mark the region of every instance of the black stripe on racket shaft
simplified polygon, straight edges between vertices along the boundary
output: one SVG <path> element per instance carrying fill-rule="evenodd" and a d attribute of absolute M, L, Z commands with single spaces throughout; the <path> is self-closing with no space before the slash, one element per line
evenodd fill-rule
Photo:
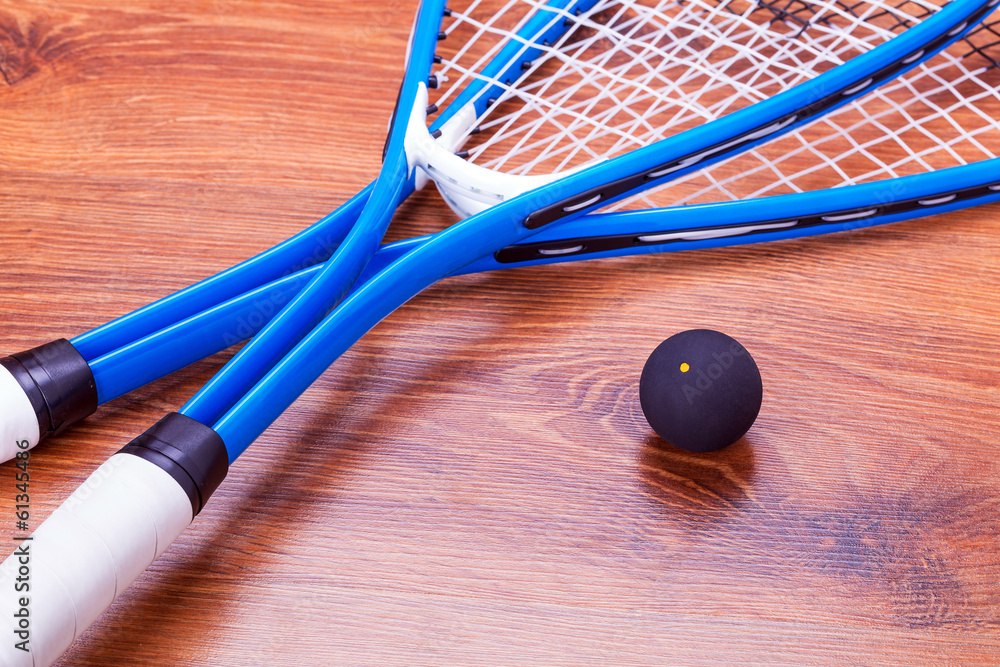
<path fill-rule="evenodd" d="M 399 105 L 405 78 L 400 83 L 389 124 L 389 130 L 386 136 L 382 151 L 381 160 L 384 163 L 392 137 L 396 119 L 399 111 Z"/>
<path fill-rule="evenodd" d="M 726 225 L 669 230 L 663 230 L 629 234 L 579 238 L 545 242 L 511 245 L 493 254 L 497 262 L 505 264 L 531 261 L 545 258 L 582 255 L 610 251 L 639 246 L 654 246 L 682 242 L 688 242 L 783 232 L 797 229 L 855 222 L 862 227 L 866 221 L 883 216 L 909 213 L 919 210 L 931 214 L 933 207 L 976 199 L 1000 192 L 1000 182 L 918 197 L 884 204 L 823 212 L 806 216 L 777 218 Z M 732 234 L 721 234 L 703 239 L 682 237 L 686 234 L 712 233 L 732 230 Z M 677 238 L 655 239 L 667 235 Z"/>
<path fill-rule="evenodd" d="M 960 32 L 992 11 L 993 7 L 985 5 L 947 30 L 898 61 L 886 65 L 862 81 L 855 81 L 844 87 L 776 120 L 759 125 L 736 137 L 725 140 L 706 149 L 701 149 L 648 170 L 610 182 L 540 209 L 530 214 L 523 223 L 527 229 L 537 229 L 576 212 L 587 210 L 641 187 L 651 181 L 656 180 L 681 169 L 695 166 L 709 158 L 742 152 L 750 144 L 766 139 L 768 135 L 758 136 L 761 131 L 772 126 L 778 129 L 805 121 L 822 113 L 858 92 L 894 77 L 929 52 L 937 52 L 949 41 L 955 38 L 956 29 Z"/>
<path fill-rule="evenodd" d="M 399 104 L 402 93 L 403 83 L 401 80 L 390 120 L 389 127 L 382 151 L 382 161 L 384 163 L 392 136 L 396 118 L 399 112 Z M 431 73 L 428 82 L 428 87 L 433 88 L 437 88 L 437 77 Z M 445 7 L 442 14 L 442 19 L 448 17 L 453 16 L 451 10 Z M 448 34 L 439 30 L 438 35 L 438 41 L 444 40 Z M 432 58 L 432 64 L 441 62 L 440 58 L 435 54 Z M 437 109 L 436 105 L 432 105 L 435 112 Z M 427 114 L 432 113 L 429 106 Z"/>

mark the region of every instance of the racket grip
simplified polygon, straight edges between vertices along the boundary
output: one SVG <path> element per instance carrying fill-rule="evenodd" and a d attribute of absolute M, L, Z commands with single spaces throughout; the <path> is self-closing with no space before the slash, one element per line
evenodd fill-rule
<path fill-rule="evenodd" d="M 175 540 L 194 517 L 219 480 L 218 459 L 206 466 L 205 451 L 216 456 L 222 440 L 208 427 L 173 413 L 105 462 L 29 537 L 19 541 L 17 549 L 0 567 L 0 664 L 11 667 L 38 667 L 51 665 L 94 620 Z M 168 439 L 176 431 L 210 432 L 195 444 Z M 199 488 L 197 502 L 193 501 L 191 488 Z M 181 483 L 178 479 L 180 472 L 189 477 Z M 228 469 L 228 457 L 223 455 L 222 462 Z"/>
<path fill-rule="evenodd" d="M 63 338 L 38 347 L 0 359 L 0 439 L 0 463 L 13 458 L 17 452 L 32 448 L 41 440 L 83 419 L 97 410 L 98 395 L 94 376 L 88 363 L 70 342 Z"/>

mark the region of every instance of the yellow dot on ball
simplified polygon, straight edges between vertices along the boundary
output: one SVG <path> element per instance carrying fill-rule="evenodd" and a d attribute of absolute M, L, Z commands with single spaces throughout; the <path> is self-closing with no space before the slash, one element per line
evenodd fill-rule
<path fill-rule="evenodd" d="M 690 368 L 689 364 L 683 362 L 680 366 L 680 371 L 683 373 L 689 372 Z"/>

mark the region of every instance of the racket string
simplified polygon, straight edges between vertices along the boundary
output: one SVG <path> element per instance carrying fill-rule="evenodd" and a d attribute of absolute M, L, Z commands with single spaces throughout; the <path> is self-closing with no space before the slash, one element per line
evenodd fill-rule
<path fill-rule="evenodd" d="M 927 0 L 904 0 L 900 3 L 786 0 L 751 2 L 746 0 L 637 2 L 612 0 L 578 16 L 552 10 L 553 20 L 572 22 L 554 44 L 533 44 L 544 52 L 477 120 L 481 131 L 465 147 L 477 165 L 514 174 L 553 173 L 643 146 L 774 95 L 871 49 L 935 12 L 940 7 Z M 615 207 L 636 208 L 743 198 L 832 187 L 930 170 L 995 157 L 1000 144 L 1000 105 L 995 78 L 1000 38 L 994 18 L 974 34 L 899 80 L 891 82 L 864 98 L 783 138 Z M 440 72 L 452 82 L 440 95 L 440 105 L 477 78 L 482 67 L 543 2 L 503 2 L 500 12 L 478 20 L 474 14 L 487 8 L 487 0 L 477 0 L 472 8 L 456 10 L 449 34 L 463 36 L 444 57 Z"/>
<path fill-rule="evenodd" d="M 986 22 L 977 30 L 965 38 L 962 42 L 969 48 L 960 56 L 966 59 L 982 58 L 993 68 L 1000 68 L 1000 20 L 990 22 Z"/>
<path fill-rule="evenodd" d="M 541 107 L 570 113 L 577 109 L 562 102 L 565 97 L 551 101 L 544 96 L 553 81 L 567 79 L 568 69 L 575 68 L 582 72 L 581 83 L 607 76 L 615 78 L 617 71 L 606 66 L 609 59 L 622 52 L 629 52 L 631 44 L 636 42 L 634 30 L 641 26 L 662 26 L 661 30 L 645 32 L 654 35 L 655 40 L 645 39 L 638 57 L 631 61 L 645 67 L 652 52 L 667 67 L 666 71 L 647 68 L 652 75 L 659 74 L 658 81 L 661 87 L 651 91 L 661 107 L 672 106 L 681 110 L 681 115 L 667 121 L 666 126 L 680 129 L 719 115 L 735 107 L 734 102 L 746 103 L 747 98 L 757 100 L 801 81 L 811 73 L 798 59 L 787 56 L 766 60 L 758 57 L 758 67 L 741 67 L 748 81 L 740 87 L 740 73 L 734 73 L 734 65 L 754 51 L 780 53 L 790 42 L 781 35 L 762 33 L 758 23 L 750 22 L 751 28 L 734 37 L 733 27 L 746 27 L 748 16 L 760 10 L 748 4 L 738 16 L 730 3 L 724 3 L 722 11 L 702 3 L 687 3 L 688 10 L 676 22 L 652 20 L 651 15 L 663 18 L 662 12 L 640 7 L 634 8 L 622 3 L 615 18 L 633 8 L 637 16 L 623 25 L 627 30 L 614 31 L 605 26 L 591 22 L 583 24 L 595 29 L 589 39 L 579 40 L 569 58 L 554 48 L 550 53 L 565 64 L 556 74 L 540 84 L 524 86 L 519 90 L 535 110 Z M 729 21 L 729 29 L 710 37 L 714 40 L 745 45 L 742 50 L 733 49 L 729 59 L 721 63 L 710 61 L 711 49 L 704 48 L 705 26 L 688 20 L 689 15 L 708 15 L 714 11 L 715 16 L 741 17 L 741 21 Z M 736 86 L 737 90 L 715 105 L 704 108 L 681 104 L 668 104 L 669 98 L 684 100 L 693 97 L 683 86 L 711 90 Z M 606 39 L 615 43 L 613 48 L 602 50 L 598 60 L 588 63 L 577 55 L 595 42 Z M 766 84 L 761 84 L 760 77 L 769 70 L 759 66 L 765 62 L 779 62 L 779 68 L 783 60 L 790 60 L 783 75 L 772 76 Z M 835 65 L 845 60 L 836 53 L 844 49 L 826 48 L 820 58 Z M 597 85 L 594 97 L 588 96 L 588 109 L 593 107 L 594 100 L 609 99 L 607 86 Z M 574 127 L 587 124 L 595 127 L 594 118 L 581 114 L 574 116 Z M 551 114 L 538 118 L 522 132 L 529 132 L 551 120 Z M 662 132 L 644 138 L 643 144 L 662 137 Z M 770 37 L 766 44 L 759 40 L 761 33 Z M 566 90 L 571 94 L 581 90 L 579 85 Z M 690 118 L 682 111 L 698 109 Z M 629 64 L 617 67 L 618 71 L 628 71 Z M 659 48 L 655 42 L 665 43 L 669 48 Z M 851 51 L 858 50 L 855 42 Z"/>

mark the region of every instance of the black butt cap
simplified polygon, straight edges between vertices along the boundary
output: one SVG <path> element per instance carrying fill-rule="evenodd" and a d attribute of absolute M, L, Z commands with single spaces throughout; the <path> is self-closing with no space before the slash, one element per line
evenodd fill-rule
<path fill-rule="evenodd" d="M 68 340 L 60 339 L 41 346 L 0 359 L 0 363 L 12 374 L 26 394 L 38 419 L 40 439 L 53 435 L 93 414 L 98 406 L 98 395 L 93 374 L 88 363 Z"/>
<path fill-rule="evenodd" d="M 191 502 L 193 515 L 197 515 L 227 475 L 229 463 L 227 450 L 220 436 L 211 428 L 187 416 L 175 412 L 169 414 L 118 452 L 132 454 L 151 462 L 169 473 L 187 494 Z"/>

